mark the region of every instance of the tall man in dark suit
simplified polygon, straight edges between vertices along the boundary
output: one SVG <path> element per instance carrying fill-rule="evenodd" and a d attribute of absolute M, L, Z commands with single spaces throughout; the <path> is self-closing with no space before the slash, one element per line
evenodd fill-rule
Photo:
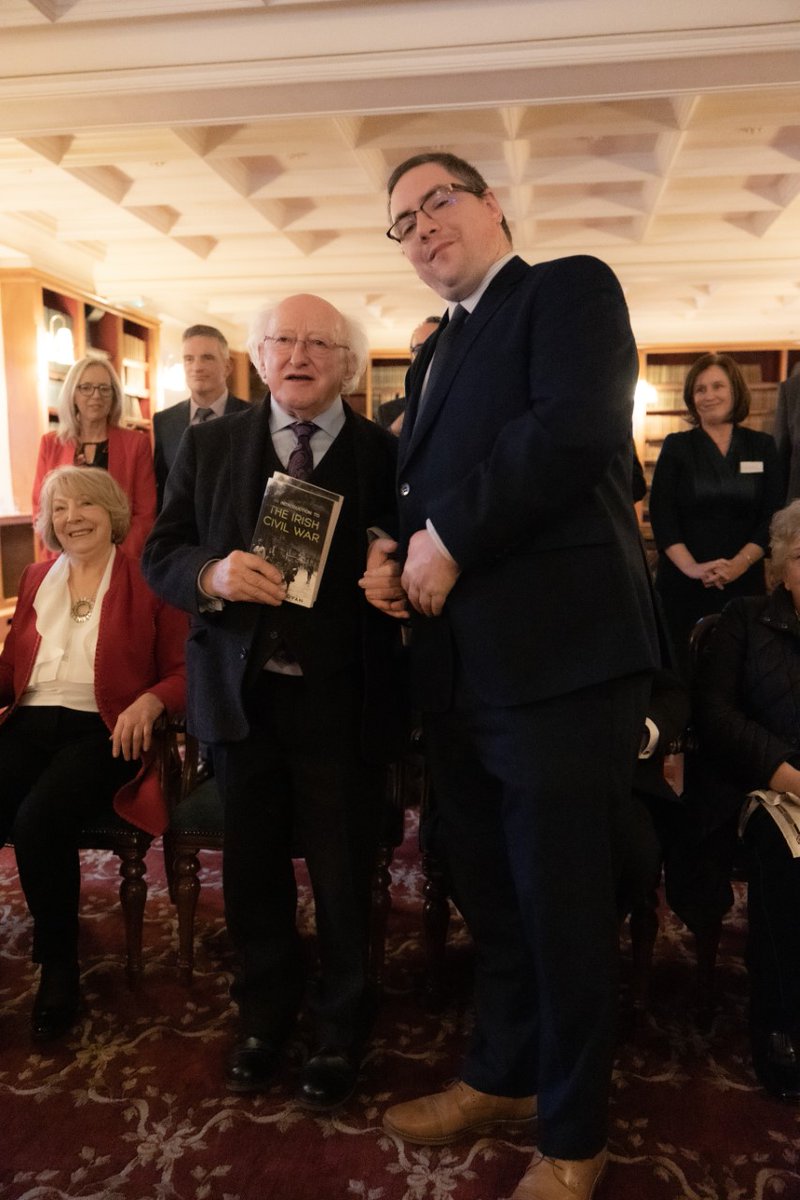
<path fill-rule="evenodd" d="M 305 857 L 314 893 L 320 973 L 311 995 L 318 1043 L 301 1074 L 296 1098 L 309 1108 L 332 1108 L 347 1099 L 356 1084 L 359 1048 L 368 1012 L 365 969 L 370 883 L 382 813 L 383 765 L 394 755 L 401 726 L 396 668 L 399 627 L 368 605 L 357 584 L 366 548 L 368 526 L 393 524 L 396 440 L 344 405 L 341 393 L 356 386 L 366 362 L 367 342 L 363 332 L 320 297 L 295 295 L 260 316 L 248 348 L 270 392 L 266 400 L 240 412 L 188 428 L 172 470 L 166 500 L 144 552 L 144 570 L 153 589 L 192 615 L 187 651 L 189 730 L 213 747 L 216 775 L 225 806 L 224 889 L 227 923 L 240 963 L 233 994 L 239 1005 L 239 1038 L 227 1063 L 226 1086 L 236 1092 L 264 1091 L 271 1083 L 303 996 L 303 954 L 295 924 L 296 890 L 291 854 L 297 847 Z M 278 568 L 250 551 L 266 480 L 274 471 L 286 471 L 345 497 L 314 608 L 285 603 L 286 584 Z"/>
<path fill-rule="evenodd" d="M 390 176 L 390 233 L 423 280 L 448 302 L 448 315 L 409 371 L 409 401 L 399 449 L 402 585 L 413 611 L 412 670 L 455 898 L 473 934 L 476 948 L 476 1030 L 458 1084 L 443 1093 L 395 1106 L 386 1113 L 385 1129 L 413 1141 L 440 1144 L 482 1125 L 530 1117 L 538 1104 L 539 1150 L 514 1194 L 514 1200 L 589 1200 L 606 1162 L 607 1116 L 617 992 L 613 822 L 629 794 L 657 646 L 650 593 L 631 500 L 631 415 L 638 360 L 622 292 L 611 270 L 593 258 L 577 257 L 530 267 L 512 253 L 508 228 L 498 201 L 476 169 L 453 155 L 431 154 L 408 159 Z M 391 591 L 393 542 L 381 539 L 373 548 L 362 584 L 379 607 L 401 609 L 402 597 Z"/>
<path fill-rule="evenodd" d="M 154 439 L 154 459 L 157 487 L 158 509 L 162 508 L 166 478 L 177 454 L 181 437 L 188 425 L 236 411 L 247 406 L 246 402 L 231 394 L 226 387 L 233 367 L 228 344 L 223 334 L 213 326 L 198 324 L 185 329 L 182 341 L 184 371 L 190 394 L 189 398 L 155 414 L 153 419 Z"/>
<path fill-rule="evenodd" d="M 797 364 L 788 378 L 780 384 L 773 433 L 786 483 L 786 504 L 800 496 L 800 364 Z"/>

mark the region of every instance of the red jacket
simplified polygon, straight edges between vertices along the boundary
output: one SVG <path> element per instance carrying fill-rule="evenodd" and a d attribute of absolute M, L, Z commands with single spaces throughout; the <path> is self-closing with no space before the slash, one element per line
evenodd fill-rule
<path fill-rule="evenodd" d="M 156 484 L 149 437 L 139 430 L 110 426 L 108 433 L 108 472 L 126 493 L 131 507 L 131 527 L 122 547 L 127 554 L 136 559 L 140 557 L 146 539 L 154 522 L 156 513 Z M 75 451 L 74 441 L 61 442 L 55 432 L 48 432 L 41 438 L 32 494 L 33 517 L 35 521 L 38 514 L 41 485 L 46 474 L 54 468 L 73 464 Z M 54 553 L 42 549 L 40 544 L 40 557 L 55 557 Z"/>
<path fill-rule="evenodd" d="M 110 583 L 102 603 L 95 661 L 95 694 L 100 715 L 111 733 L 121 712 L 144 692 L 151 692 L 162 700 L 169 715 L 184 714 L 186 687 L 184 649 L 188 623 L 186 615 L 159 600 L 144 582 L 137 562 L 119 552 L 114 562 Z M 52 561 L 33 564 L 23 572 L 14 618 L 0 658 L 0 705 L 8 705 L 0 717 L 1 725 L 14 710 L 30 679 L 41 639 L 36 629 L 36 615 L 33 603 L 41 581 L 53 565 Z M 168 815 L 153 754 L 147 753 L 137 776 L 116 793 L 113 806 L 120 816 L 157 837 L 167 827 Z M 91 765 L 87 763 L 87 778 L 91 778 Z"/>

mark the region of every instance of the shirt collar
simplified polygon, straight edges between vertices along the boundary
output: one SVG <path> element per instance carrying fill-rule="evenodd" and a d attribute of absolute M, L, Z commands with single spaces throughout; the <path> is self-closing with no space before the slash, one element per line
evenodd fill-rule
<path fill-rule="evenodd" d="M 228 397 L 228 391 L 227 389 L 209 406 L 203 406 L 214 411 L 215 416 L 220 416 L 224 415 Z M 190 423 L 194 422 L 197 413 L 201 406 L 197 405 L 191 397 L 189 398 L 190 407 Z"/>
<path fill-rule="evenodd" d="M 448 311 L 451 318 L 455 308 L 459 305 L 465 309 L 471 314 L 476 307 L 492 280 L 507 263 L 515 256 L 515 252 L 511 250 L 493 263 L 477 288 L 467 297 L 459 301 L 448 302 Z"/>
<path fill-rule="evenodd" d="M 313 422 L 333 440 L 341 430 L 345 422 L 345 413 L 342 399 L 339 395 L 328 408 L 313 418 Z M 283 410 L 271 396 L 270 398 L 270 433 L 273 434 L 294 424 L 299 418 L 292 417 Z"/>

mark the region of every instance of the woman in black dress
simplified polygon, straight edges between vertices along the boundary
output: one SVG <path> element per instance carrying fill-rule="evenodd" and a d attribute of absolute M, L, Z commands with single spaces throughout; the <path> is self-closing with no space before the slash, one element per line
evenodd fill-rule
<path fill-rule="evenodd" d="M 750 394 L 739 367 L 728 355 L 708 353 L 699 358 L 688 371 L 684 386 L 684 399 L 693 429 L 667 435 L 654 471 L 649 508 L 654 538 L 660 553 L 655 585 L 661 596 L 679 667 L 687 673 L 689 632 L 700 616 L 719 611 L 735 596 L 761 594 L 765 589 L 762 560 L 768 544 L 769 521 L 782 502 L 782 479 L 775 445 L 770 435 L 742 426 L 750 411 Z"/>

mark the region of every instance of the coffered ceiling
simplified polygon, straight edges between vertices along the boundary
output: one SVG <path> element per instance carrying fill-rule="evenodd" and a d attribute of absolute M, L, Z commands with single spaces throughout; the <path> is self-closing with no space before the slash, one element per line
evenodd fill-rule
<path fill-rule="evenodd" d="M 800 0 L 674 0 L 668 5 L 596 0 L 314 0 L 0 0 L 0 267 L 33 264 L 124 304 L 138 304 L 176 327 L 199 319 L 218 324 L 241 346 L 250 316 L 261 303 L 298 291 L 317 291 L 365 322 L 374 347 L 401 346 L 423 315 L 442 308 L 386 238 L 385 180 L 392 167 L 409 154 L 436 147 L 451 150 L 477 163 L 505 208 L 517 249 L 529 262 L 585 251 L 607 259 L 621 276 L 641 343 L 800 342 Z"/>

